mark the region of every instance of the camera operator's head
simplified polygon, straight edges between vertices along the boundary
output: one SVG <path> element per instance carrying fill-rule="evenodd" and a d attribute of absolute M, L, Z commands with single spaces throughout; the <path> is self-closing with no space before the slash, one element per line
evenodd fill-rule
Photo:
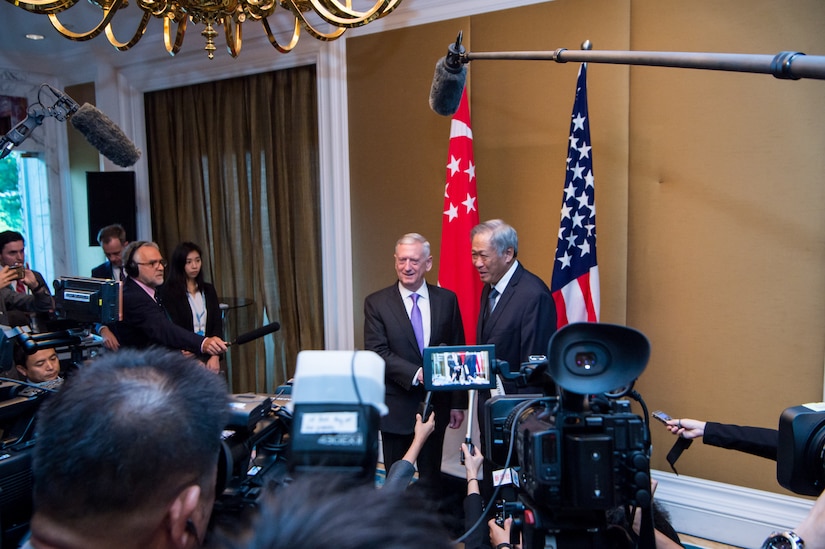
<path fill-rule="evenodd" d="M 32 353 L 28 353 L 20 343 L 14 343 L 14 361 L 16 369 L 23 378 L 32 383 L 41 383 L 55 380 L 59 375 L 61 371 L 61 365 L 56 350 L 52 348 L 40 349 Z"/>
<path fill-rule="evenodd" d="M 32 545 L 36 547 L 138 547 L 179 548 L 200 546 L 213 506 L 221 432 L 229 402 L 224 382 L 182 354 L 152 348 L 146 351 L 123 350 L 105 356 L 78 370 L 57 394 L 46 400 L 38 415 L 38 430 L 33 461 L 35 515 L 32 520 Z"/>
<path fill-rule="evenodd" d="M 297 548 L 374 549 L 420 549 L 455 549 L 448 534 L 444 529 L 437 512 L 415 493 L 376 489 L 373 485 L 355 484 L 339 476 L 319 474 L 311 474 L 283 487 L 269 487 L 253 520 L 241 532 L 219 533 L 207 546 L 212 549 L 292 549 Z"/>

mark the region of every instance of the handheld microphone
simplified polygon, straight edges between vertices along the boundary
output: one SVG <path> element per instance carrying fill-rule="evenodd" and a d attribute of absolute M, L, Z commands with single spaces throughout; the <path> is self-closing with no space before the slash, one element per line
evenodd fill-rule
<path fill-rule="evenodd" d="M 129 167 L 135 164 L 142 154 L 119 127 L 101 111 L 88 103 L 84 103 L 70 118 L 71 123 L 88 141 L 98 151 L 115 164 L 122 167 Z"/>
<path fill-rule="evenodd" d="M 466 68 L 460 57 L 466 52 L 461 43 L 464 32 L 459 32 L 456 42 L 448 47 L 448 54 L 436 63 L 429 101 L 430 108 L 436 113 L 443 116 L 452 116 L 458 109 L 465 85 L 466 75 Z"/>
<path fill-rule="evenodd" d="M 425 399 L 419 406 L 419 413 L 422 418 L 422 422 L 426 423 L 430 416 L 433 411 L 433 407 L 431 403 L 432 395 L 432 391 L 427 391 L 426 394 Z"/>
<path fill-rule="evenodd" d="M 235 340 L 227 343 L 227 346 L 244 344 L 275 332 L 280 329 L 280 325 L 277 321 L 272 323 L 239 335 Z"/>

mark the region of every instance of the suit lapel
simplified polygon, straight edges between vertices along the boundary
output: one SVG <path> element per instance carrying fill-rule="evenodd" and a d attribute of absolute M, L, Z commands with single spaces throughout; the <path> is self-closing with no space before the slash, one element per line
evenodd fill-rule
<path fill-rule="evenodd" d="M 488 304 L 489 295 L 491 287 L 486 284 L 482 292 L 481 309 L 481 313 L 479 316 L 478 331 L 480 335 L 479 341 L 486 341 L 500 317 L 504 314 L 503 312 L 517 291 L 517 286 L 522 274 L 523 268 L 519 263 L 504 291 L 498 299 L 496 306 L 485 321 L 483 320 L 484 312 Z"/>

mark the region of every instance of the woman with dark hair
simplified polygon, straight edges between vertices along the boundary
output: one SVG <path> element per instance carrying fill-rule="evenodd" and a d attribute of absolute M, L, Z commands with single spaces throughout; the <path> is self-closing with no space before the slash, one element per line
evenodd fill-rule
<path fill-rule="evenodd" d="M 173 323 L 204 336 L 223 336 L 223 326 L 217 294 L 213 285 L 204 281 L 202 271 L 202 252 L 199 246 L 191 242 L 182 242 L 174 250 L 167 270 L 168 276 L 161 290 L 161 299 Z M 219 355 L 202 355 L 201 359 L 208 369 L 216 373 L 220 371 Z"/>

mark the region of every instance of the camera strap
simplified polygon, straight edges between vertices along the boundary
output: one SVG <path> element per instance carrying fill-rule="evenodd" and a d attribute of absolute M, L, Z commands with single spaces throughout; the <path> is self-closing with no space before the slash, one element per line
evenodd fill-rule
<path fill-rule="evenodd" d="M 687 439 L 680 436 L 666 456 L 666 459 L 674 473 L 678 475 L 677 471 L 675 468 L 675 464 L 681 455 L 683 451 L 690 447 L 693 441 L 692 439 Z"/>

